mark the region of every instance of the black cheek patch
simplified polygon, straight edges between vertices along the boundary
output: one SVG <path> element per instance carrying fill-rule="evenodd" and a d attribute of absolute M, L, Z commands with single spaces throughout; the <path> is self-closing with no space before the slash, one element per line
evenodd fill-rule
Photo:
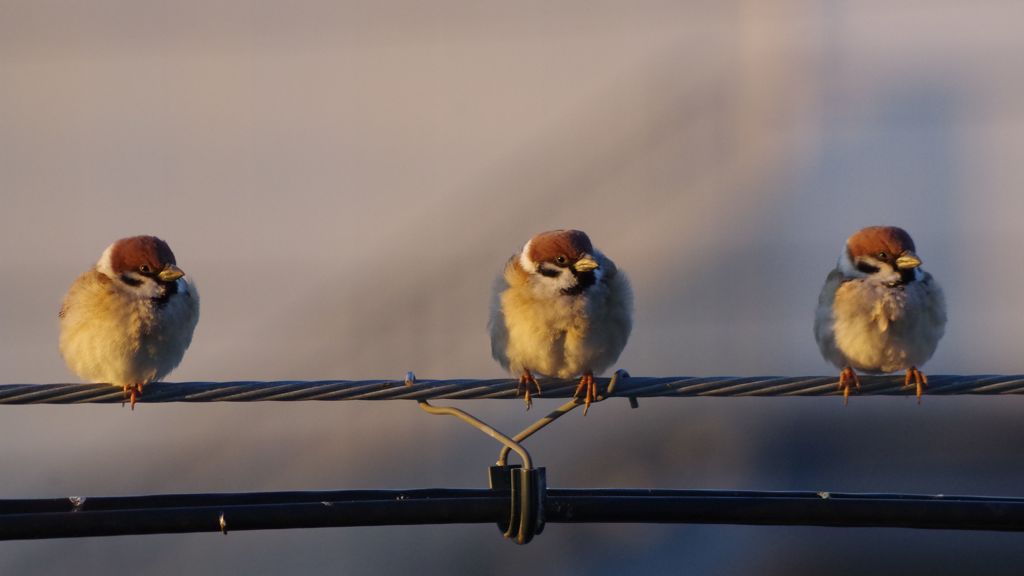
<path fill-rule="evenodd" d="M 543 276 L 550 278 L 555 278 L 560 276 L 561 274 L 560 270 L 548 268 L 543 265 L 538 267 L 538 272 Z"/>
<path fill-rule="evenodd" d="M 879 268 L 865 262 L 861 262 L 856 265 L 857 270 L 866 274 L 874 274 L 879 272 Z"/>
<path fill-rule="evenodd" d="M 125 274 L 121 274 L 119 278 L 121 282 L 129 286 L 136 287 L 141 286 L 142 281 L 131 277 Z"/>

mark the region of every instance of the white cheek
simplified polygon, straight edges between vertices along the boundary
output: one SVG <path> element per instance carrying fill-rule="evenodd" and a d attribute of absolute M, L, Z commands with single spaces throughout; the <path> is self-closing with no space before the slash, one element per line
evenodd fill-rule
<path fill-rule="evenodd" d="M 902 283 L 902 277 L 899 271 L 891 268 L 887 267 L 881 270 L 876 276 L 883 281 L 887 283 Z"/>
<path fill-rule="evenodd" d="M 137 286 L 132 286 L 123 282 L 118 278 L 113 279 L 121 288 L 124 291 L 131 294 L 140 299 L 145 299 L 158 298 L 164 294 L 159 284 L 151 279 L 133 272 L 127 272 L 123 275 L 142 283 Z"/>
<path fill-rule="evenodd" d="M 876 281 L 884 283 L 898 282 L 901 278 L 900 272 L 892 267 L 889 263 L 883 262 L 867 257 L 863 261 L 879 269 L 877 273 L 869 274 L 865 273 L 857 269 L 853 262 L 849 257 L 848 253 L 844 250 L 838 261 L 838 265 L 844 276 L 848 278 L 868 278 L 872 281 Z M 915 271 L 915 276 L 919 273 Z"/>
<path fill-rule="evenodd" d="M 556 284 L 559 290 L 569 289 L 576 286 L 577 282 L 571 272 L 566 269 L 562 271 L 558 277 L 549 279 Z"/>
<path fill-rule="evenodd" d="M 538 273 L 532 273 L 530 277 L 530 284 L 533 291 L 536 295 L 545 298 L 550 298 L 563 295 L 563 291 L 572 288 L 575 283 L 571 273 L 564 269 L 558 277 L 548 277 Z"/>

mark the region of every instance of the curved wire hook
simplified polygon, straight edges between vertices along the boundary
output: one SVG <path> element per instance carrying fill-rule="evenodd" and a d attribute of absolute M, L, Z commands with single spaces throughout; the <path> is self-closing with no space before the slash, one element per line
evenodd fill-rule
<path fill-rule="evenodd" d="M 512 439 L 515 443 L 519 443 L 582 404 L 578 399 L 574 398 L 515 435 Z M 612 395 L 619 381 L 629 378 L 627 370 L 619 369 L 612 376 L 604 395 L 598 397 L 597 401 L 602 401 Z M 507 445 L 500 450 L 497 466 L 505 466 L 510 451 Z M 636 398 L 630 398 L 630 403 L 632 407 Z"/>
<path fill-rule="evenodd" d="M 502 452 L 507 457 L 508 451 L 515 451 L 523 461 L 523 468 L 527 470 L 533 469 L 532 459 L 528 451 L 516 441 L 475 417 L 459 409 L 451 407 L 435 407 L 425 400 L 417 400 L 419 407 L 428 413 L 436 415 L 451 415 L 469 424 L 497 441 L 503 445 Z M 405 386 L 414 386 L 416 379 L 412 371 L 406 373 Z"/>

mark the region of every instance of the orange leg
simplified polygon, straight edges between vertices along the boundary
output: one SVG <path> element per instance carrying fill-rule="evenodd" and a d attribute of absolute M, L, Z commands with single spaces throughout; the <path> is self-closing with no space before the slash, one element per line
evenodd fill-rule
<path fill-rule="evenodd" d="M 588 370 L 581 376 L 579 384 L 575 390 L 573 398 L 577 399 L 582 392 L 584 395 L 584 404 L 585 402 L 584 416 L 587 414 L 590 404 L 597 399 L 597 389 L 592 372 Z"/>
<path fill-rule="evenodd" d="M 911 386 L 912 382 L 916 387 L 917 404 L 920 404 L 923 390 L 927 385 L 928 380 L 925 374 L 915 367 L 913 366 L 907 369 L 904 386 Z"/>
<path fill-rule="evenodd" d="M 528 411 L 532 406 L 531 387 L 536 390 L 536 395 L 540 396 L 541 388 L 537 380 L 527 368 L 524 368 L 522 373 L 519 378 L 519 382 L 517 388 L 516 397 L 519 397 L 522 393 L 524 396 L 524 400 Z"/>
<path fill-rule="evenodd" d="M 841 371 L 838 386 L 843 392 L 844 406 L 848 404 L 848 398 L 852 384 L 859 392 L 860 388 L 860 384 L 859 379 L 853 368 L 848 366 Z"/>
<path fill-rule="evenodd" d="M 138 383 L 131 385 L 123 385 L 124 398 L 130 400 L 131 409 L 134 410 L 135 405 L 138 397 L 142 395 L 143 383 Z M 124 399 L 122 402 L 122 407 L 124 404 Z"/>

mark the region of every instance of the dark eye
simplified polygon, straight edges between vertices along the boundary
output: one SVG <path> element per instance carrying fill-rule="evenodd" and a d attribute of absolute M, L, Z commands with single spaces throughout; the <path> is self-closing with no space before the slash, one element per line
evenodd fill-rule
<path fill-rule="evenodd" d="M 889 257 L 887 253 L 883 251 L 884 252 L 880 252 L 877 254 L 877 258 L 882 261 L 887 261 Z"/>
<path fill-rule="evenodd" d="M 140 273 L 144 274 L 148 274 L 151 273 L 151 269 L 148 265 L 142 264 L 144 265 L 140 265 L 138 269 Z"/>
<path fill-rule="evenodd" d="M 568 262 L 567 258 L 563 255 L 559 255 L 554 260 L 556 264 L 564 266 Z"/>

